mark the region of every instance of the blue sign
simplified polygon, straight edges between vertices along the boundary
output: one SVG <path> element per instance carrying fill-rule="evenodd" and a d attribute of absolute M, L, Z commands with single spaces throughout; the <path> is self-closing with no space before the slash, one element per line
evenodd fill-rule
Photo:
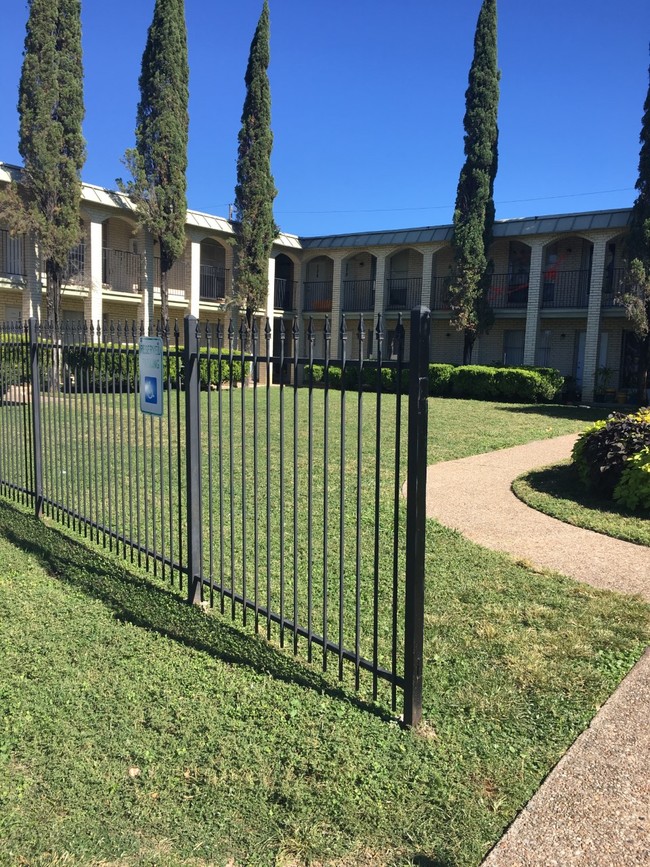
<path fill-rule="evenodd" d="M 157 337 L 140 337 L 139 343 L 140 391 L 140 407 L 143 413 L 161 416 L 163 412 L 162 398 L 163 394 L 163 385 L 162 381 L 163 363 L 162 339 Z"/>

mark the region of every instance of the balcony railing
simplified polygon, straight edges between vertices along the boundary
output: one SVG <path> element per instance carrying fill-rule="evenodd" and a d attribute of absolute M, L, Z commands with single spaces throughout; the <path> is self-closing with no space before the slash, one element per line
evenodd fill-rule
<path fill-rule="evenodd" d="M 11 235 L 9 231 L 5 229 L 0 229 L 0 277 L 4 277 L 13 278 L 26 276 L 25 252 L 24 235 Z"/>
<path fill-rule="evenodd" d="M 295 282 L 282 278 L 276 277 L 274 281 L 274 308 L 277 310 L 291 311 L 295 309 Z"/>
<path fill-rule="evenodd" d="M 311 281 L 303 283 L 304 295 L 304 299 L 303 310 L 310 312 L 331 312 L 332 306 L 332 281 Z"/>
<path fill-rule="evenodd" d="M 588 304 L 590 277 L 590 272 L 587 268 L 582 270 L 552 272 L 548 270 L 542 274 L 542 308 L 586 308 Z"/>
<path fill-rule="evenodd" d="M 139 254 L 126 251 L 104 248 L 102 252 L 103 256 L 102 265 L 102 281 L 106 288 L 116 292 L 129 293 L 141 293 L 141 258 Z"/>
<path fill-rule="evenodd" d="M 408 310 L 420 305 L 421 300 L 422 278 L 389 278 L 387 281 L 387 310 L 404 309 Z"/>
<path fill-rule="evenodd" d="M 623 282 L 626 272 L 623 268 L 610 270 L 605 272 L 603 283 L 601 307 L 606 308 L 611 308 L 617 306 L 615 300 L 618 292 L 622 290 L 623 286 Z"/>
<path fill-rule="evenodd" d="M 200 299 L 206 301 L 224 301 L 226 297 L 226 292 L 228 287 L 229 271 L 222 266 L 200 265 Z"/>
<path fill-rule="evenodd" d="M 362 280 L 344 280 L 342 286 L 343 291 L 342 298 L 342 308 L 344 312 L 360 312 L 373 311 L 375 303 L 375 279 L 364 279 Z"/>
<path fill-rule="evenodd" d="M 170 299 L 184 299 L 189 286 L 188 275 L 188 270 L 185 260 L 177 260 L 173 265 L 167 275 L 168 294 Z M 161 285 L 161 276 L 160 257 L 154 257 L 154 286 L 159 289 Z"/>
<path fill-rule="evenodd" d="M 87 286 L 88 282 L 86 270 L 85 249 L 85 245 L 83 242 L 68 253 L 68 263 L 62 278 L 63 285 L 72 286 Z"/>
<path fill-rule="evenodd" d="M 448 288 L 452 279 L 448 276 L 443 277 L 433 278 L 432 283 L 432 288 L 430 300 L 430 306 L 431 310 L 450 310 L 450 302 Z"/>
<path fill-rule="evenodd" d="M 524 272 L 517 274 L 492 274 L 489 302 L 493 309 L 509 309 L 526 308 L 528 299 L 529 273 Z"/>

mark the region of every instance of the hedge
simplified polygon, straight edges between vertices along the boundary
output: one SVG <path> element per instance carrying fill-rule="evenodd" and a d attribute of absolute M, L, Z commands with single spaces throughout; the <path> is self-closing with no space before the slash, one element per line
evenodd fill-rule
<path fill-rule="evenodd" d="M 528 403 L 547 402 L 556 398 L 561 390 L 564 380 L 559 371 L 549 368 L 500 368 L 475 365 L 455 367 L 449 364 L 430 364 L 428 370 L 429 396 L 465 398 Z M 362 370 L 362 388 L 370 390 L 376 389 L 377 366 L 370 361 Z M 393 367 L 382 368 L 382 392 L 396 392 L 397 369 Z M 309 385 L 311 375 L 315 384 L 324 384 L 325 372 L 323 365 L 313 365 L 312 370 L 306 365 L 304 384 Z M 345 377 L 345 387 L 352 390 L 358 387 L 359 375 L 357 366 L 346 366 Z M 329 370 L 329 385 L 333 388 L 341 388 L 341 367 L 330 365 Z M 408 391 L 409 372 L 407 368 L 403 371 L 402 392 Z"/>

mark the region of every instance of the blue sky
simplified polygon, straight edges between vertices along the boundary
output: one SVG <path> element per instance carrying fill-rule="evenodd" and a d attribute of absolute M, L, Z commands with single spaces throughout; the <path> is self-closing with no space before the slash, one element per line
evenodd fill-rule
<path fill-rule="evenodd" d="M 270 0 L 274 148 L 272 166 L 279 193 L 275 205 L 276 221 L 284 231 L 307 235 L 442 224 L 451 220 L 462 151 L 464 97 L 480 0 L 327 0 Z M 642 108 L 648 86 L 649 0 L 499 0 L 499 64 L 501 71 L 499 170 L 494 188 L 498 218 L 631 206 L 634 199 Z M 250 43 L 261 8 L 261 0 L 239 0 L 235 3 L 186 0 L 190 69 L 189 207 L 226 216 L 235 185 L 236 145 L 244 94 L 243 79 Z M 154 0 L 82 0 L 86 116 L 84 127 L 88 153 L 83 180 L 111 188 L 124 171 L 119 158 L 133 142 L 140 64 Z M 0 33 L 0 160 L 18 164 L 16 103 L 27 13 L 25 0 L 5 0 Z"/>

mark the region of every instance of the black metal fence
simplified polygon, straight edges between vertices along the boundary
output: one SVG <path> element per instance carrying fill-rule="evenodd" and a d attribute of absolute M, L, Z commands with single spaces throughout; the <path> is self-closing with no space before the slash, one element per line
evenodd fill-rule
<path fill-rule="evenodd" d="M 183 331 L 158 333 L 162 343 L 163 413 L 158 417 L 141 412 L 139 342 L 141 330 L 125 324 L 103 330 L 79 324 L 58 335 L 38 324 L 3 326 L 0 335 L 0 493 L 32 507 L 186 590 L 189 602 L 205 601 L 328 670 L 394 710 L 403 691 L 405 723 L 417 725 L 421 715 L 428 362 L 430 313 L 418 308 L 411 315 L 411 362 L 403 360 L 404 330 L 400 320 L 396 333 L 397 361 L 386 361 L 381 316 L 374 328 L 375 360 L 367 361 L 368 324 L 360 317 L 350 326 L 343 317 L 338 337 L 339 357 L 333 359 L 329 319 L 318 336 L 323 352 L 316 358 L 316 333 L 311 321 L 303 336 L 297 324 L 279 334 L 279 354 L 272 355 L 272 327 L 208 325 L 186 316 Z M 271 386 L 274 364 L 280 372 L 280 384 Z"/>

